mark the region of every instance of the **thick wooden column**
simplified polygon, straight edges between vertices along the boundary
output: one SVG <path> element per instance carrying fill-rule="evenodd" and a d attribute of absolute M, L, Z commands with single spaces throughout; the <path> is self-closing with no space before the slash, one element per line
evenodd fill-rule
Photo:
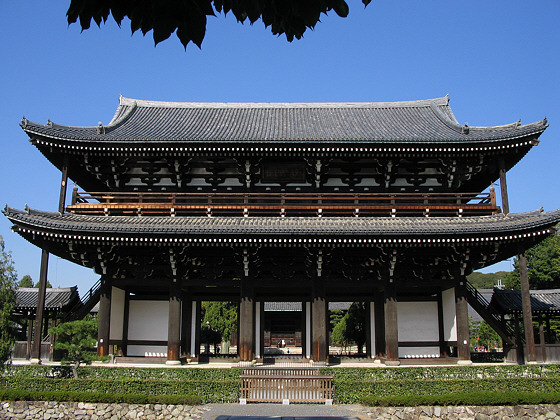
<path fill-rule="evenodd" d="M 264 306 L 265 302 L 259 301 L 255 303 L 255 359 L 262 359 L 264 355 Z"/>
<path fill-rule="evenodd" d="M 68 169 L 68 155 L 64 155 L 64 161 L 62 170 L 61 189 L 60 187 L 59 201 L 58 210 L 60 213 L 64 213 L 65 207 L 66 197 L 67 191 Z"/>
<path fill-rule="evenodd" d="M 181 289 L 180 284 L 177 279 L 173 279 L 169 288 L 169 304 L 168 327 L 168 340 L 167 359 L 166 364 L 173 365 L 180 364 L 181 324 Z"/>
<path fill-rule="evenodd" d="M 321 277 L 318 276 L 314 279 L 312 288 L 311 317 L 311 324 L 312 350 L 311 348 L 312 360 L 315 362 L 327 362 L 329 351 L 328 345 L 327 312 L 326 290 Z"/>
<path fill-rule="evenodd" d="M 398 359 L 398 328 L 397 305 L 397 294 L 394 280 L 386 284 L 384 295 L 384 309 L 385 331 L 386 357 L 385 365 L 399 365 L 400 363 Z"/>
<path fill-rule="evenodd" d="M 375 353 L 378 358 L 385 357 L 386 353 L 385 334 L 385 311 L 384 304 L 385 300 L 384 295 L 381 291 L 378 291 L 375 297 L 375 303 L 374 307 L 375 315 L 375 324 L 374 328 L 375 332 Z"/>
<path fill-rule="evenodd" d="M 239 339 L 238 352 L 241 361 L 252 361 L 254 357 L 254 347 L 255 343 L 254 334 L 255 334 L 254 327 L 255 314 L 254 305 L 254 289 L 250 278 L 246 277 L 241 279 L 239 315 Z"/>
<path fill-rule="evenodd" d="M 364 303 L 365 309 L 365 321 L 366 343 L 366 356 L 369 358 L 375 358 L 375 306 L 374 302 L 367 301 Z"/>
<path fill-rule="evenodd" d="M 505 162 L 503 158 L 501 158 L 499 163 L 500 165 L 499 173 L 500 185 L 501 196 L 502 206 L 502 212 L 507 215 L 509 212 L 509 202 L 507 189 L 506 170 L 505 166 Z"/>
<path fill-rule="evenodd" d="M 457 348 L 458 364 L 471 364 L 470 355 L 470 343 L 468 315 L 468 305 L 466 291 L 465 279 L 461 279 L 455 288 L 456 321 L 457 329 Z"/>
<path fill-rule="evenodd" d="M 109 355 L 110 322 L 111 303 L 112 283 L 108 277 L 102 277 L 101 281 L 98 320 L 98 343 L 97 352 L 98 356 L 105 356 Z"/>
<path fill-rule="evenodd" d="M 532 313 L 527 266 L 527 260 L 524 252 L 521 252 L 518 256 L 519 267 L 520 275 L 523 319 L 523 321 L 525 336 L 525 340 L 527 348 L 526 359 L 528 363 L 536 363 L 536 354 L 534 334 L 532 319 Z"/>
<path fill-rule="evenodd" d="M 541 353 L 541 359 L 543 363 L 546 362 L 546 340 L 544 330 L 543 314 L 539 314 L 539 337 Z"/>
<path fill-rule="evenodd" d="M 438 335 L 440 351 L 440 357 L 449 357 L 448 347 L 446 345 L 445 341 L 444 318 L 442 291 L 440 290 L 437 295 L 438 320 Z"/>
<path fill-rule="evenodd" d="M 27 334 L 26 357 L 27 360 L 31 359 L 32 351 L 32 346 L 33 326 L 33 320 L 34 319 L 30 318 L 28 319 Z"/>
<path fill-rule="evenodd" d="M 182 310 L 181 317 L 182 321 L 181 326 L 181 345 L 185 354 L 190 358 L 191 346 L 192 327 L 193 307 L 193 302 L 189 298 L 188 294 L 183 292 L 182 297 Z"/>
<path fill-rule="evenodd" d="M 41 355 L 41 345 L 43 321 L 45 301 L 48 266 L 49 253 L 43 249 L 41 257 L 40 278 L 39 283 L 38 298 L 35 321 L 34 339 L 31 354 L 31 363 L 40 363 Z"/>

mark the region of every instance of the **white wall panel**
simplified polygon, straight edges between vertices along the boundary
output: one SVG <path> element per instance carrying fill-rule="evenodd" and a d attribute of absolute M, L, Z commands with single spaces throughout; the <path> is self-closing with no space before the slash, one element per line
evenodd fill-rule
<path fill-rule="evenodd" d="M 167 357 L 167 346 L 158 346 L 136 345 L 127 345 L 127 356 L 138 357 Z"/>
<path fill-rule="evenodd" d="M 438 313 L 437 306 L 437 302 L 417 301 L 419 302 L 397 302 L 398 331 L 398 337 L 399 341 L 439 341 Z"/>
<path fill-rule="evenodd" d="M 440 351 L 439 347 L 399 347 L 398 353 L 400 358 L 435 358 L 440 357 Z"/>
<path fill-rule="evenodd" d="M 168 331 L 169 301 L 134 300 L 129 300 L 129 313 L 128 336 L 128 340 L 164 341 L 168 341 Z"/>
<path fill-rule="evenodd" d="M 442 291 L 443 320 L 444 330 L 444 340 L 449 341 L 457 341 L 456 311 L 455 298 L 455 292 L 454 287 L 446 290 Z"/>
<path fill-rule="evenodd" d="M 110 322 L 110 340 L 123 340 L 124 309 L 125 303 L 125 294 L 126 294 L 124 290 L 116 287 L 112 287 L 111 294 Z"/>

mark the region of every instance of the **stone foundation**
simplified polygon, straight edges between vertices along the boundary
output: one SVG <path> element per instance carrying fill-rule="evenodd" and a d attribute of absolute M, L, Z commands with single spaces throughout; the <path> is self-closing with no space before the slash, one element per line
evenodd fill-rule
<path fill-rule="evenodd" d="M 144 419 L 148 420 L 163 419 L 199 419 L 203 418 L 202 414 L 206 411 L 203 406 L 197 406 L 146 404 L 115 404 L 93 403 L 63 402 L 1 402 L 0 419 L 40 419 L 44 420 L 57 419 L 80 419 L 97 420 L 108 419 L 112 420 L 129 419 Z"/>
<path fill-rule="evenodd" d="M 377 419 L 448 419 L 452 420 L 457 419 L 492 420 L 517 419 L 536 419 L 540 420 L 553 419 L 560 419 L 560 405 L 524 405 L 522 406 L 431 406 L 407 407 L 369 407 L 365 409 L 371 419 Z"/>

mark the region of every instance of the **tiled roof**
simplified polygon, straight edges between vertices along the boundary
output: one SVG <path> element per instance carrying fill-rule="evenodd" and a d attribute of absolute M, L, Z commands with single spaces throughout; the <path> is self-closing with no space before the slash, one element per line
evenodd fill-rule
<path fill-rule="evenodd" d="M 269 312 L 293 312 L 302 310 L 302 302 L 264 302 L 264 311 Z M 348 310 L 352 302 L 328 302 L 328 310 Z"/>
<path fill-rule="evenodd" d="M 66 288 L 47 288 L 45 298 L 45 309 L 50 310 L 61 309 L 79 299 L 77 286 Z M 16 308 L 20 310 L 23 309 L 36 309 L 37 307 L 39 288 L 28 288 L 18 287 L 16 290 Z"/>
<path fill-rule="evenodd" d="M 553 289 L 549 290 L 530 290 L 532 313 L 560 313 L 560 289 Z M 494 293 L 492 297 L 491 304 L 501 309 L 505 314 L 518 313 L 522 313 L 522 304 L 521 291 L 517 290 L 508 290 L 494 289 Z"/>
<path fill-rule="evenodd" d="M 40 135 L 53 139 L 80 141 L 97 144 L 121 142 L 130 143 L 141 142 L 182 144 L 211 143 L 215 145 L 230 143 L 310 143 L 314 145 L 324 143 L 381 143 L 438 144 L 453 143 L 492 142 L 541 134 L 547 126 L 546 120 L 524 125 L 517 123 L 502 126 L 484 127 L 464 127 L 458 123 L 449 105 L 448 97 L 425 100 L 400 102 L 354 103 L 198 103 L 160 102 L 130 99 L 121 97 L 119 106 L 112 121 L 107 126 L 74 127 L 50 123 L 43 125 L 23 120 L 22 127 L 30 136 Z"/>
<path fill-rule="evenodd" d="M 4 213 L 14 224 L 33 229 L 80 235 L 138 236 L 175 237 L 194 237 L 220 235 L 263 236 L 267 235 L 311 237 L 326 236 L 348 236 L 413 237 L 467 235 L 475 235 L 490 236 L 496 234 L 508 234 L 551 227 L 560 221 L 560 209 L 549 212 L 536 211 L 523 213 L 498 214 L 490 216 L 456 217 L 316 217 L 212 217 L 108 216 L 94 216 L 45 212 L 28 209 L 24 211 L 14 209 L 6 206 Z"/>

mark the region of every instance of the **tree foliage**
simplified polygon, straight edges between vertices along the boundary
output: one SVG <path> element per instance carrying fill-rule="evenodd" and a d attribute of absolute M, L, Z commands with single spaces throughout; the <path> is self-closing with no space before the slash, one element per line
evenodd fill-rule
<path fill-rule="evenodd" d="M 34 287 L 34 284 L 32 279 L 30 275 L 26 274 L 20 280 L 18 284 L 18 287 L 23 287 L 30 288 Z"/>
<path fill-rule="evenodd" d="M 215 16 L 215 12 L 227 14 L 231 12 L 241 24 L 248 21 L 252 24 L 261 19 L 265 26 L 270 28 L 272 33 L 276 35 L 284 34 L 289 42 L 301 38 L 307 29 L 313 29 L 320 20 L 321 13 L 326 13 L 332 10 L 340 17 L 346 17 L 349 12 L 349 7 L 345 0 L 164 0 L 71 0 L 67 14 L 68 24 L 74 23 L 79 20 L 82 30 L 90 29 L 92 19 L 100 27 L 111 15 L 120 27 L 125 16 L 129 19 L 132 33 L 140 30 L 144 35 L 153 30 L 153 38 L 156 45 L 175 33 L 184 47 L 192 42 L 200 48 L 206 32 L 207 16 Z M 366 7 L 372 0 L 362 0 Z"/>
<path fill-rule="evenodd" d="M 91 363 L 93 356 L 91 349 L 95 346 L 97 339 L 97 322 L 95 318 L 92 317 L 80 320 L 63 323 L 51 329 L 51 333 L 56 334 L 57 338 L 55 349 L 63 350 L 67 351 L 67 355 L 63 360 L 72 364 L 74 378 L 78 379 L 78 368 L 81 363 Z"/>
<path fill-rule="evenodd" d="M 350 343 L 355 343 L 358 347 L 358 353 L 361 354 L 363 346 L 366 341 L 366 312 L 364 302 L 353 302 L 344 316 L 340 318 L 333 328 L 331 338 L 334 344 L 339 344 L 345 347 Z"/>
<path fill-rule="evenodd" d="M 526 251 L 528 273 L 530 289 L 547 289 L 560 288 L 560 233 L 547 238 L 535 246 Z M 505 286 L 509 288 L 520 289 L 520 284 L 519 263 L 517 257 L 514 262 L 514 271 L 508 274 L 505 281 Z"/>
<path fill-rule="evenodd" d="M 11 256 L 11 254 L 5 251 L 4 239 L 0 236 L 0 370 L 9 358 L 13 346 L 15 341 L 15 330 L 11 318 L 12 312 L 15 306 L 15 287 L 17 280 L 17 276 Z"/>
<path fill-rule="evenodd" d="M 467 280 L 477 289 L 491 289 L 497 285 L 499 280 L 504 281 L 509 272 L 504 271 L 500 271 L 495 273 L 488 273 L 474 272 L 467 276 Z"/>
<path fill-rule="evenodd" d="M 232 337 L 232 333 L 237 330 L 237 303 L 225 302 L 211 301 L 213 302 L 203 302 L 202 307 L 204 313 L 202 323 L 203 328 L 208 325 L 210 329 L 219 332 L 219 333 L 224 341 L 230 341 Z M 215 344 L 221 340 L 216 341 L 210 341 Z"/>

